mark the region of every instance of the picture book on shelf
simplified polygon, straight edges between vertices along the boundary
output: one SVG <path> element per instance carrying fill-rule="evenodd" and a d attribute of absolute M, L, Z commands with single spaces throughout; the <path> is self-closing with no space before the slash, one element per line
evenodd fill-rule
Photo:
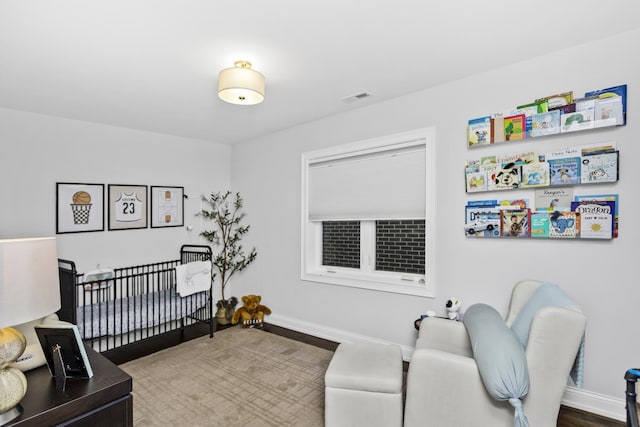
<path fill-rule="evenodd" d="M 466 189 L 467 193 L 476 192 L 487 191 L 488 188 L 487 183 L 487 176 L 486 172 L 472 172 L 466 174 Z"/>
<path fill-rule="evenodd" d="M 548 108 L 549 110 L 570 104 L 573 102 L 573 91 L 568 91 L 570 92 L 566 92 L 537 99 L 536 102 L 546 100 L 548 103 Z"/>
<path fill-rule="evenodd" d="M 615 222 L 615 201 L 608 201 L 585 200 L 581 201 L 575 201 L 571 203 L 571 210 L 579 214 L 580 222 L 580 238 L 609 239 L 614 236 Z"/>
<path fill-rule="evenodd" d="M 465 211 L 465 234 L 468 236 L 472 235 L 475 237 L 500 237 L 500 228 L 501 212 L 500 208 L 495 205 L 492 206 L 466 206 Z"/>
<path fill-rule="evenodd" d="M 572 158 L 556 158 L 546 160 L 549 164 L 550 185 L 552 186 L 569 185 L 580 184 L 580 172 L 581 170 L 580 157 L 574 157 Z"/>
<path fill-rule="evenodd" d="M 549 101 L 545 100 L 540 101 L 518 106 L 516 109 L 511 115 L 518 114 L 525 114 L 525 126 L 526 138 L 531 137 L 531 133 L 533 125 L 533 118 L 536 114 L 546 112 L 548 111 L 548 102 Z"/>
<path fill-rule="evenodd" d="M 546 186 L 550 186 L 549 167 L 549 163 L 545 162 L 535 162 L 521 165 L 521 172 L 522 176 L 521 187 L 525 188 Z"/>
<path fill-rule="evenodd" d="M 594 96 L 588 96 L 590 97 L 586 97 L 573 100 L 576 107 L 574 111 L 578 112 L 580 111 L 595 110 L 596 100 L 597 98 Z"/>
<path fill-rule="evenodd" d="M 479 145 L 486 145 L 491 143 L 491 116 L 486 116 L 484 117 L 477 118 L 468 121 L 468 146 L 471 147 Z"/>
<path fill-rule="evenodd" d="M 544 188 L 536 189 L 535 194 L 535 211 L 542 211 L 570 210 L 571 202 L 573 199 L 573 187 L 565 187 L 561 188 Z"/>
<path fill-rule="evenodd" d="M 501 228 L 501 233 L 502 237 L 530 237 L 530 213 L 529 209 L 514 210 L 510 209 L 504 209 L 500 212 L 502 213 Z"/>
<path fill-rule="evenodd" d="M 561 133 L 577 131 L 594 128 L 594 110 L 592 109 L 566 113 L 560 115 L 561 126 L 560 127 Z"/>
<path fill-rule="evenodd" d="M 595 109 L 595 121 L 594 126 L 599 127 L 619 125 L 625 125 L 622 98 L 618 96 L 615 97 L 601 98 L 596 98 Z"/>
<path fill-rule="evenodd" d="M 526 136 L 526 118 L 524 114 L 519 114 L 515 115 L 504 117 L 504 130 L 505 140 L 508 141 L 523 140 Z"/>
<path fill-rule="evenodd" d="M 559 111 L 561 115 L 576 112 L 576 104 L 574 103 L 570 103 L 570 104 L 559 106 L 552 109 L 549 110 L 551 111 Z"/>
<path fill-rule="evenodd" d="M 531 222 L 531 229 L 530 234 L 531 238 L 549 238 L 549 221 L 550 212 L 542 211 L 535 211 L 530 214 Z"/>
<path fill-rule="evenodd" d="M 521 179 L 521 172 L 520 165 L 513 163 L 507 163 L 499 166 L 499 169 L 495 171 L 491 174 L 492 180 L 488 184 L 488 190 L 503 190 L 519 188 Z"/>
<path fill-rule="evenodd" d="M 618 180 L 618 163 L 619 151 L 599 154 L 586 155 L 582 157 L 581 174 L 581 183 L 586 184 L 608 182 L 614 182 Z"/>
<path fill-rule="evenodd" d="M 549 226 L 549 238 L 577 238 L 579 235 L 579 216 L 576 212 L 568 211 L 554 211 L 549 214 L 550 225 Z"/>
<path fill-rule="evenodd" d="M 574 200 L 579 202 L 592 201 L 609 201 L 614 202 L 615 211 L 614 212 L 614 224 L 613 237 L 616 238 L 618 237 L 619 227 L 618 217 L 619 207 L 619 198 L 618 194 L 589 194 L 585 195 L 576 195 Z"/>
<path fill-rule="evenodd" d="M 505 142 L 504 127 L 504 114 L 500 113 L 496 113 L 491 116 L 491 139 L 492 143 L 496 143 Z"/>
<path fill-rule="evenodd" d="M 532 116 L 532 121 L 530 135 L 532 137 L 536 137 L 560 133 L 560 111 L 557 110 L 550 111 L 536 114 Z"/>
<path fill-rule="evenodd" d="M 626 84 L 613 87 L 591 91 L 585 92 L 585 97 L 594 96 L 602 99 L 620 97 L 622 106 L 622 123 L 617 123 L 622 125 L 626 124 L 627 98 L 627 85 Z"/>

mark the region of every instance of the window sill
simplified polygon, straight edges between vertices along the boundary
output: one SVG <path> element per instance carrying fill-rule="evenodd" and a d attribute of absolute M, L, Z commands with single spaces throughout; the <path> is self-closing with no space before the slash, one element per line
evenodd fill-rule
<path fill-rule="evenodd" d="M 318 271 L 316 272 L 309 272 L 301 274 L 301 280 L 319 283 L 351 287 L 384 292 L 434 298 L 435 294 L 433 287 L 425 283 L 418 283 L 418 281 L 409 282 L 404 280 L 396 279 L 390 279 L 379 277 L 357 277 L 349 276 L 338 273 L 330 273 L 326 271 Z"/>

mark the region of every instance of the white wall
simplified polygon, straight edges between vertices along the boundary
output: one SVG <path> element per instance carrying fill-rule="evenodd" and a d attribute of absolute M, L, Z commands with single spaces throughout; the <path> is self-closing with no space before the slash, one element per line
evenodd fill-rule
<path fill-rule="evenodd" d="M 234 294 L 262 293 L 264 304 L 273 308 L 272 322 L 339 340 L 364 339 L 395 342 L 410 350 L 416 337 L 412 321 L 429 308 L 444 313 L 444 301 L 450 296 L 458 296 L 467 307 L 476 302 L 488 303 L 505 313 L 512 284 L 527 277 L 557 283 L 581 304 L 588 317 L 584 390 L 569 389 L 568 404 L 623 420 L 624 371 L 639 364 L 640 345 L 636 332 L 636 305 L 640 298 L 635 269 L 640 231 L 634 212 L 640 212 L 639 187 L 635 175 L 635 160 L 640 158 L 638 102 L 640 98 L 640 65 L 637 48 L 640 42 L 640 30 L 535 59 L 428 90 L 313 122 L 232 147 L 232 186 L 244 194 L 248 221 L 252 227 L 246 245 L 256 245 L 259 254 L 255 263 L 234 279 Z M 430 299 L 300 281 L 300 156 L 306 151 L 427 126 L 437 127 L 437 298 Z M 464 206 L 469 199 L 527 197 L 533 201 L 534 190 L 469 196 L 464 191 L 463 167 L 465 159 L 530 150 L 547 151 L 574 145 L 615 140 L 621 153 L 619 183 L 573 188 L 576 194 L 616 192 L 620 195 L 620 238 L 611 241 L 499 240 L 464 238 Z M 578 98 L 586 91 L 628 83 L 628 126 L 470 150 L 466 146 L 466 120 L 523 104 L 539 97 L 572 90 Z"/>
<path fill-rule="evenodd" d="M 219 143 L 151 133 L 4 109 L 0 109 L 0 238 L 54 236 L 56 232 L 56 182 L 105 184 L 105 195 L 108 184 L 124 184 L 170 186 L 182 186 L 188 197 L 185 201 L 184 221 L 195 228 L 189 233 L 185 227 L 107 231 L 105 211 L 105 231 L 57 235 L 59 257 L 74 261 L 79 271 L 88 271 L 97 265 L 119 267 L 179 258 L 180 245 L 187 243 L 199 244 L 200 219 L 194 216 L 200 209 L 200 194 L 227 189 L 230 179 L 230 147 Z"/>

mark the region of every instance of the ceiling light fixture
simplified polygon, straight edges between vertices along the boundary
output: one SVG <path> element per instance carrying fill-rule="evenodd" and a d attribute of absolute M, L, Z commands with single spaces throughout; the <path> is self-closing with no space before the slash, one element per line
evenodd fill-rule
<path fill-rule="evenodd" d="M 247 61 L 235 61 L 234 67 L 225 69 L 220 71 L 218 81 L 218 96 L 223 100 L 230 103 L 240 105 L 254 105 L 263 101 L 265 92 L 265 76 L 251 68 L 251 63 Z"/>

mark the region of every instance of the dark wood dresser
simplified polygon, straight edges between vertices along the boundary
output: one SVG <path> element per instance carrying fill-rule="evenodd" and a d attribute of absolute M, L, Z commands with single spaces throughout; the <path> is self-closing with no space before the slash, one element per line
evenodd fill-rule
<path fill-rule="evenodd" d="M 53 426 L 94 427 L 133 427 L 132 378 L 110 361 L 90 348 L 86 348 L 87 353 L 94 375 L 90 380 L 72 379 L 67 380 L 65 391 L 56 390 L 54 380 L 45 366 L 26 372 L 28 387 L 27 393 L 20 404 L 23 410 L 22 414 L 6 426 L 37 427 Z"/>

